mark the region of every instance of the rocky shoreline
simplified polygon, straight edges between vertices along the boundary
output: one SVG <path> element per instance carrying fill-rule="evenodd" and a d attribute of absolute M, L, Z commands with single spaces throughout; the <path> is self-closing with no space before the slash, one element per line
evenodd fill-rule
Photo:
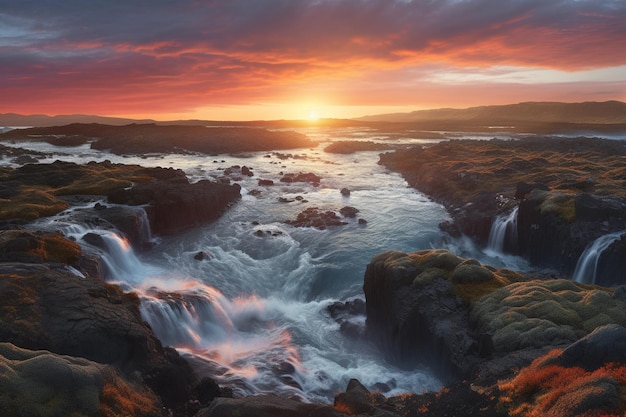
<path fill-rule="evenodd" d="M 551 269 L 560 275 L 571 276 L 582 253 L 596 239 L 607 234 L 626 230 L 626 178 L 624 174 L 624 158 L 626 154 L 626 144 L 622 141 L 593 138 L 528 137 L 520 140 L 455 140 L 424 147 L 415 147 L 381 155 L 380 163 L 392 170 L 401 173 L 410 185 L 446 206 L 453 219 L 451 223 L 442 224 L 440 228 L 454 236 L 467 235 L 483 246 L 487 244 L 493 222 L 500 215 L 505 215 L 518 208 L 516 234 L 505 246 L 505 251 L 525 257 L 535 266 Z M 619 238 L 610 249 L 611 253 L 598 268 L 599 284 L 610 285 L 626 282 L 626 242 Z"/>
<path fill-rule="evenodd" d="M 543 415 L 570 416 L 625 413 L 626 403 L 621 394 L 626 388 L 626 291 L 623 286 L 605 287 L 493 268 L 443 250 L 381 253 L 370 261 L 364 277 L 365 306 L 353 301 L 334 305 L 331 314 L 348 334 L 375 339 L 389 362 L 406 367 L 428 363 L 447 384 L 440 392 L 387 397 L 353 379 L 332 404 L 309 404 L 270 395 L 233 399 L 211 379 L 200 378 L 176 350 L 163 346 L 140 316 L 138 297 L 102 280 L 99 262 L 73 242 L 56 233 L 23 229 L 31 220 L 59 213 L 77 203 L 94 202 L 82 215 L 121 231 L 132 241 L 141 244 L 141 223 L 136 206 L 144 208 L 153 231 L 170 235 L 216 219 L 240 198 L 238 185 L 229 181 L 189 183 L 182 171 L 102 162 L 83 165 L 57 162 L 50 164 L 26 164 L 19 168 L 1 168 L 0 199 L 0 367 L 8 377 L 0 379 L 0 408 L 9 415 L 58 415 L 205 416 L 470 416 Z M 465 233 L 484 243 L 494 216 L 519 205 L 519 238 L 515 251 L 539 265 L 556 265 L 559 272 L 568 271 L 576 254 L 599 234 L 624 229 L 623 158 L 626 152 L 621 143 L 582 139 L 577 143 L 536 139 L 518 142 L 446 142 L 427 148 L 401 150 L 381 156 L 381 163 L 402 173 L 410 184 L 448 206 L 455 223 L 442 226 L 452 233 Z M 366 334 L 358 334 L 346 318 L 364 314 L 367 318 Z M 613 250 L 618 256 L 607 268 L 620 269 L 620 241 Z M 568 155 L 559 160 L 567 145 Z"/>

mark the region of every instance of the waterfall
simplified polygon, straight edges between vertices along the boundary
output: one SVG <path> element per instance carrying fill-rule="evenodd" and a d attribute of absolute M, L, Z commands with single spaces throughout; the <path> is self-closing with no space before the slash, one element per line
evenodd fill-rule
<path fill-rule="evenodd" d="M 517 223 L 518 207 L 515 207 L 512 212 L 505 216 L 502 215 L 495 218 L 490 231 L 487 247 L 491 250 L 502 253 L 504 250 L 506 242 L 517 242 Z"/>
<path fill-rule="evenodd" d="M 597 267 L 601 256 L 605 250 L 611 246 L 614 242 L 622 237 L 626 231 L 620 231 L 607 234 L 600 237 L 586 247 L 577 262 L 573 276 L 573 280 L 580 283 L 595 284 L 596 280 Z"/>

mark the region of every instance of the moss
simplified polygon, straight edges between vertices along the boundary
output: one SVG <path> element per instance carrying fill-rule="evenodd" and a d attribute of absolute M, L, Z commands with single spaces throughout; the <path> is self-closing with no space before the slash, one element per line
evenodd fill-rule
<path fill-rule="evenodd" d="M 19 187 L 19 193 L 7 199 L 0 199 L 0 219 L 13 219 L 34 220 L 40 217 L 51 216 L 56 214 L 68 208 L 68 204 L 52 195 L 42 187 Z"/>
<path fill-rule="evenodd" d="M 99 417 L 105 417 L 126 416 L 131 417 L 136 416 L 149 417 L 151 416 L 158 417 L 162 415 L 157 397 L 151 391 L 144 387 L 132 384 L 119 377 L 116 372 L 108 368 L 103 370 L 104 382 L 100 397 L 100 406 Z"/>
<path fill-rule="evenodd" d="M 87 195 L 91 194 L 96 195 L 106 195 L 113 191 L 125 188 L 132 186 L 132 182 L 128 180 L 112 178 L 107 178 L 99 179 L 88 177 L 90 178 L 78 180 L 70 185 L 59 188 L 54 191 L 54 195 L 66 195 L 83 194 Z"/>
<path fill-rule="evenodd" d="M 65 264 L 72 264 L 80 258 L 81 252 L 81 248 L 77 243 L 69 240 L 58 234 L 51 234 L 43 236 L 43 254 L 44 260 L 48 261 L 59 262 Z"/>
<path fill-rule="evenodd" d="M 569 280 L 549 280 L 512 283 L 494 291 L 477 300 L 472 306 L 471 314 L 479 332 L 493 334 L 496 351 L 508 352 L 524 347 L 540 347 L 547 344 L 564 343 L 571 343 L 595 329 L 599 325 L 610 323 L 626 324 L 626 304 L 619 300 L 613 299 L 609 292 L 594 287 L 581 285 Z"/>
<path fill-rule="evenodd" d="M 540 206 L 541 214 L 553 213 L 563 218 L 566 222 L 571 223 L 575 220 L 576 216 L 575 205 L 575 194 L 570 193 L 557 192 L 554 191 L 550 192 L 546 192 L 546 198 Z"/>

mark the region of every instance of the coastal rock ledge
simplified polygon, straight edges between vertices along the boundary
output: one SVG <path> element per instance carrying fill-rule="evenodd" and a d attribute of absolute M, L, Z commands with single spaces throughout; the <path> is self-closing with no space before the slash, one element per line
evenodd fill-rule
<path fill-rule="evenodd" d="M 626 402 L 617 394 L 626 387 L 626 380 L 619 374 L 625 370 L 626 354 L 611 351 L 623 347 L 626 321 L 626 291 L 625 287 L 607 288 L 580 284 L 566 279 L 541 279 L 525 274 L 483 265 L 475 260 L 461 258 L 446 250 L 430 250 L 408 254 L 396 251 L 386 252 L 374 257 L 367 267 L 364 284 L 368 329 L 392 362 L 404 366 L 439 364 L 435 370 L 449 386 L 461 387 L 470 385 L 471 389 L 497 399 L 497 407 L 489 407 L 493 413 L 505 409 L 509 415 L 591 415 L 595 412 L 615 412 L 620 415 L 626 410 Z M 577 399 L 575 404 L 559 402 L 546 403 L 525 391 L 531 384 L 533 390 L 554 396 L 566 391 Z M 586 384 L 542 375 L 535 381 L 529 381 L 532 371 L 547 374 L 550 366 L 559 367 L 551 371 L 563 374 L 574 373 L 588 379 Z M 600 391 L 606 402 L 598 401 L 594 396 Z M 445 394 L 454 399 L 454 388 Z M 594 352 L 592 361 L 585 352 Z"/>

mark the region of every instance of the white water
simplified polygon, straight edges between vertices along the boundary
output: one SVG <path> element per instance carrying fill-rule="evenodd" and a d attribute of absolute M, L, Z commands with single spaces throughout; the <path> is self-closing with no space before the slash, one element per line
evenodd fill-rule
<path fill-rule="evenodd" d="M 372 341 L 353 339 L 341 333 L 338 325 L 325 310 L 332 302 L 362 296 L 363 275 L 367 264 L 374 255 L 386 250 L 412 251 L 445 247 L 451 248 L 462 256 L 473 257 L 496 266 L 521 267 L 510 257 L 489 258 L 466 239 L 446 241 L 437 225 L 449 216 L 443 208 L 409 187 L 399 175 L 378 166 L 378 152 L 364 152 L 348 155 L 331 155 L 321 151 L 327 142 L 335 140 L 375 140 L 370 131 L 355 129 L 310 129 L 304 132 L 321 144 L 313 149 L 289 151 L 301 157 L 282 159 L 270 153 L 252 153 L 246 156 L 158 155 L 147 157 L 122 157 L 90 149 L 86 146 L 64 149 L 41 143 L 28 144 L 29 148 L 55 154 L 42 162 L 51 162 L 57 159 L 82 163 L 90 160 L 181 168 L 193 181 L 219 178 L 225 168 L 236 165 L 251 167 L 256 175 L 237 181 L 242 187 L 242 199 L 216 222 L 174 237 L 157 239 L 151 251 L 137 253 L 117 231 L 76 222 L 76 212 L 91 209 L 89 204 L 50 219 L 43 219 L 37 226 L 57 229 L 74 238 L 86 249 L 98 253 L 104 262 L 106 278 L 140 294 L 142 314 L 164 344 L 173 346 L 192 361 L 197 370 L 210 375 L 239 395 L 269 392 L 292 396 L 312 401 L 331 401 L 335 393 L 344 389 L 349 379 L 356 378 L 370 388 L 381 382 L 389 387 L 389 394 L 438 390 L 440 383 L 427 367 L 405 370 L 386 363 Z M 356 207 L 367 224 L 362 226 L 354 219 L 347 219 L 348 225 L 324 230 L 291 227 L 285 223 L 307 207 L 337 210 L 346 205 Z M 319 188 L 303 183 L 286 184 L 278 182 L 283 173 L 313 172 L 323 178 Z M 88 233 L 99 234 L 101 244 L 94 246 L 81 239 Z M 302 196 L 307 202 L 280 203 L 278 197 L 293 198 Z M 395 141 L 403 143 L 423 143 L 421 139 L 408 136 Z M 272 179 L 276 185 L 269 187 L 258 187 L 258 179 Z M 210 254 L 209 260 L 197 261 L 193 256 L 200 251 Z M 343 197 L 339 191 L 344 186 L 351 190 L 350 197 Z M 261 190 L 259 197 L 248 194 L 253 190 Z"/>
<path fill-rule="evenodd" d="M 517 222 L 518 208 L 517 206 L 507 215 L 502 215 L 495 218 L 491 228 L 488 240 L 487 248 L 493 251 L 503 253 L 505 246 L 505 242 L 516 242 L 517 238 Z"/>
<path fill-rule="evenodd" d="M 587 246 L 587 247 L 581 255 L 577 263 L 573 276 L 573 280 L 580 283 L 595 284 L 598 264 L 603 252 L 624 235 L 626 231 L 620 231 L 603 235 Z"/>

